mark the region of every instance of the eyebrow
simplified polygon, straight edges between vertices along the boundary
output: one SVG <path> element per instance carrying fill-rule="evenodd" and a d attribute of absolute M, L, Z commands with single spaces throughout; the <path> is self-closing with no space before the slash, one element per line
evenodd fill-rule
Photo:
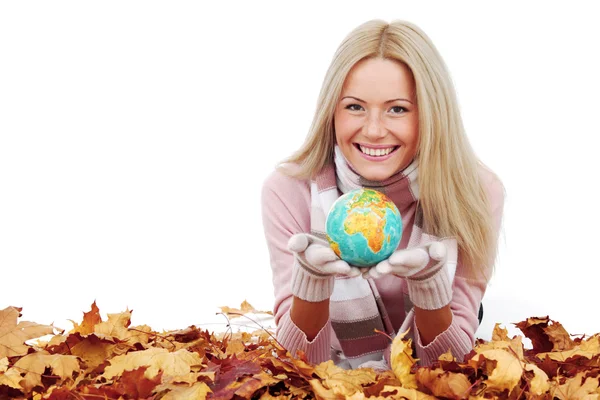
<path fill-rule="evenodd" d="M 404 98 L 397 98 L 389 100 L 388 100 L 383 103 L 386 104 L 396 101 L 405 101 L 410 103 L 413 104 L 412 101 L 409 100 Z M 365 103 L 367 102 L 359 98 L 352 96 L 346 96 L 341 99 L 351 98 L 361 102 Z"/>

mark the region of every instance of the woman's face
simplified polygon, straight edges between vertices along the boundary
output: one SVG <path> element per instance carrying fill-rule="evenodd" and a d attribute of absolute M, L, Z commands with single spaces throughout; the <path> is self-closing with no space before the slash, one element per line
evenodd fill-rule
<path fill-rule="evenodd" d="M 400 62 L 378 58 L 373 58 L 360 61 L 352 68 L 344 83 L 341 96 L 334 113 L 334 126 L 337 143 L 346 159 L 361 176 L 369 180 L 382 181 L 409 165 L 416 153 L 418 140 L 418 113 L 415 95 L 415 86 L 412 74 L 408 67 Z"/>

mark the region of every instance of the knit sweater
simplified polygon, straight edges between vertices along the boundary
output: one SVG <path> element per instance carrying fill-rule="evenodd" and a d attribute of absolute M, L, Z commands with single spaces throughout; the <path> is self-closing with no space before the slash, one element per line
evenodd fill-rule
<path fill-rule="evenodd" d="M 262 190 L 262 213 L 264 232 L 270 257 L 275 299 L 274 312 L 278 341 L 294 355 L 298 349 L 303 351 L 311 363 L 318 363 L 331 359 L 339 365 L 344 366 L 344 355 L 329 320 L 313 340 L 309 341 L 303 331 L 294 324 L 290 317 L 290 310 L 292 303 L 291 279 L 294 256 L 287 248 L 287 242 L 293 234 L 310 232 L 310 215 L 311 205 L 310 182 L 285 175 L 276 169 L 264 182 Z M 408 289 L 405 279 L 390 274 L 375 281 L 378 290 L 396 333 L 410 328 L 413 334 L 415 351 L 421 365 L 428 365 L 450 349 L 455 357 L 461 360 L 472 349 L 478 324 L 478 311 L 488 283 L 484 278 L 478 279 L 468 278 L 459 259 L 453 282 L 453 296 L 450 305 L 452 313 L 452 324 L 427 345 L 422 345 L 408 296 Z M 499 233 L 504 203 L 504 188 L 497 176 L 487 169 L 481 166 L 479 173 L 491 204 L 495 233 Z M 414 210 L 401 210 L 404 227 L 411 227 L 414 221 L 405 219 L 405 215 L 415 216 Z M 411 232 L 407 229 L 403 231 L 399 248 L 406 248 L 408 238 Z M 416 201 L 411 207 L 416 208 Z"/>

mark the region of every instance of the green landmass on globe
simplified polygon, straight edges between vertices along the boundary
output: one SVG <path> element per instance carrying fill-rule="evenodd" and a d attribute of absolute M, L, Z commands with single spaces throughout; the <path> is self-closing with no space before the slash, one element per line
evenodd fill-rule
<path fill-rule="evenodd" d="M 339 257 L 352 265 L 362 267 L 370 267 L 389 257 L 398 246 L 402 235 L 402 221 L 401 216 L 396 206 L 384 193 L 371 189 L 357 189 L 340 196 L 332 206 L 327 216 L 326 223 L 327 238 L 331 247 Z"/>

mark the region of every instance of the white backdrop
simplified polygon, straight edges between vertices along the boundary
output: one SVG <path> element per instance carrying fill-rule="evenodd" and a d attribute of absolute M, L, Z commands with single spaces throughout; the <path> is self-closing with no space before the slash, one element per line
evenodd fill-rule
<path fill-rule="evenodd" d="M 68 319 L 79 320 L 95 299 L 103 314 L 133 309 L 133 324 L 147 324 L 156 330 L 167 329 L 222 322 L 215 314 L 222 305 L 237 306 L 245 299 L 259 309 L 271 309 L 273 301 L 269 262 L 261 226 L 260 191 L 263 180 L 278 162 L 301 144 L 311 121 L 322 79 L 337 45 L 352 28 L 370 18 L 405 19 L 416 23 L 430 36 L 445 59 L 454 80 L 469 137 L 481 158 L 501 177 L 507 189 L 504 234 L 496 272 L 484 300 L 485 318 L 477 336 L 488 339 L 495 321 L 516 332 L 510 324 L 531 316 L 549 315 L 575 334 L 600 332 L 596 311 L 598 227 L 600 222 L 598 184 L 600 62 L 597 55 L 600 26 L 595 19 L 598 13 L 585 3 L 515 2 L 411 2 L 394 0 L 387 2 L 295 2 L 295 7 L 263 2 L 206 2 L 107 1 L 3 2 L 0 6 L 0 307 L 23 306 L 23 319 L 70 328 Z"/>

